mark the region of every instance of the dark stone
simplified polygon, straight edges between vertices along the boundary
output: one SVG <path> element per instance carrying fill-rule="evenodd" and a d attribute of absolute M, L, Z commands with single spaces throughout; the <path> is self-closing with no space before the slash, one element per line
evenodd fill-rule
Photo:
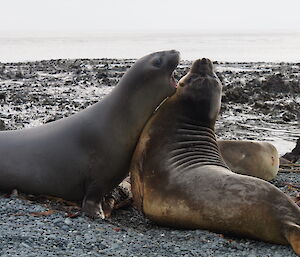
<path fill-rule="evenodd" d="M 296 143 L 296 146 L 295 147 L 291 152 L 287 153 L 284 155 L 282 157 L 292 162 L 297 162 L 300 158 L 300 137 L 299 137 Z"/>
<path fill-rule="evenodd" d="M 17 70 L 15 77 L 18 79 L 23 79 L 24 77 L 23 73 L 22 73 L 20 69 L 18 72 Z"/>
<path fill-rule="evenodd" d="M 265 91 L 271 92 L 274 93 L 286 93 L 290 91 L 290 89 L 286 80 L 283 74 L 279 73 L 277 73 L 277 74 L 269 76 L 262 84 L 261 88 Z"/>
<path fill-rule="evenodd" d="M 300 156 L 300 137 L 297 141 L 296 146 L 292 151 L 293 154 L 296 155 Z"/>
<path fill-rule="evenodd" d="M 296 119 L 296 115 L 294 115 L 294 114 L 289 112 L 285 112 L 282 117 L 282 119 L 286 122 L 290 122 Z"/>
<path fill-rule="evenodd" d="M 2 92 L 4 93 L 0 93 L 0 100 L 5 100 L 6 98 L 6 93 Z"/>
<path fill-rule="evenodd" d="M 98 78 L 96 79 L 101 79 L 108 78 L 108 75 L 107 74 L 102 72 L 98 72 L 96 76 Z"/>
<path fill-rule="evenodd" d="M 4 121 L 0 119 L 0 130 L 5 130 L 5 125 Z"/>

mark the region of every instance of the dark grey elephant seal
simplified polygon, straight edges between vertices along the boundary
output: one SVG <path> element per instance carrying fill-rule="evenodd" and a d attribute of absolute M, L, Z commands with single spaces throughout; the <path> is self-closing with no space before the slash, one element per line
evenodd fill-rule
<path fill-rule="evenodd" d="M 146 122 L 158 105 L 167 97 L 175 92 L 176 83 L 173 77 L 173 72 L 179 61 L 179 53 L 175 50 L 152 53 L 140 59 L 127 71 L 113 91 L 101 101 L 76 114 L 66 118 L 34 128 L 12 131 L 0 132 L 0 191 L 9 191 L 16 189 L 26 193 L 35 194 L 51 195 L 70 200 L 78 200 L 83 201 L 83 212 L 92 217 L 104 217 L 101 205 L 101 201 L 106 192 L 110 191 L 122 181 L 128 172 L 130 161 L 140 134 Z"/>
<path fill-rule="evenodd" d="M 194 61 L 190 72 L 179 81 L 177 92 L 165 101 L 145 126 L 134 154 L 131 167 L 132 189 L 134 204 L 148 217 L 157 223 L 173 227 L 190 228 L 197 228 L 249 237 L 280 244 L 291 244 L 296 253 L 300 255 L 300 208 L 286 195 L 270 183 L 257 178 L 234 173 L 228 169 L 221 156 L 218 147 L 214 131 L 215 122 L 220 108 L 221 100 L 221 84 L 214 73 L 211 62 L 207 59 Z"/>

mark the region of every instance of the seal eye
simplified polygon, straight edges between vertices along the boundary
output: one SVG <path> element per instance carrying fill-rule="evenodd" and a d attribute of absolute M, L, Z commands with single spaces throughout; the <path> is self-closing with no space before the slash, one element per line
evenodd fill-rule
<path fill-rule="evenodd" d="M 156 67 L 160 67 L 162 63 L 162 59 L 160 58 L 156 58 L 155 60 L 154 58 L 153 65 Z"/>

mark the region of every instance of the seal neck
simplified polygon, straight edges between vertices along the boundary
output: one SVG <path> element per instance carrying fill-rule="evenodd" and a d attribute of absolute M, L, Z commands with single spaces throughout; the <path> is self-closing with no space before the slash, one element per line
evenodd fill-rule
<path fill-rule="evenodd" d="M 170 154 L 168 159 L 171 166 L 175 169 L 180 169 L 182 170 L 199 167 L 205 165 L 214 165 L 221 166 L 225 168 L 228 168 L 220 154 L 215 135 L 213 128 L 201 123 L 202 122 L 197 122 L 184 118 L 179 118 L 177 121 L 173 131 L 176 139 L 171 145 Z"/>
<path fill-rule="evenodd" d="M 147 85 L 136 85 L 132 87 L 126 83 L 123 85 L 118 85 L 111 94 L 110 96 L 113 100 L 110 107 L 112 112 L 117 113 L 126 113 L 122 117 L 118 117 L 123 120 L 122 123 L 137 129 L 139 134 L 144 125 L 156 108 L 168 95 L 164 96 L 163 93 L 159 94 L 155 93 L 153 89 Z"/>
<path fill-rule="evenodd" d="M 150 85 L 136 84 L 131 81 L 125 76 L 108 96 L 94 105 L 93 111 L 99 114 L 95 114 L 101 116 L 103 121 L 103 116 L 109 117 L 110 123 L 102 123 L 98 126 L 105 127 L 117 133 L 115 134 L 121 134 L 115 140 L 121 141 L 122 144 L 131 145 L 133 149 L 135 145 L 131 142 L 137 142 L 138 138 L 141 133 L 144 126 L 158 105 L 168 96 L 166 92 L 157 93 Z M 125 133 L 121 131 L 127 131 Z"/>

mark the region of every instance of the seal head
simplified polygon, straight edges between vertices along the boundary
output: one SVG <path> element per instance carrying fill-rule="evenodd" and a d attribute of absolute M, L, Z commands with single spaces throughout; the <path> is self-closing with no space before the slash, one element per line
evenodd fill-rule
<path fill-rule="evenodd" d="M 195 116 L 196 120 L 201 120 L 201 122 L 206 123 L 211 127 L 213 127 L 220 109 L 221 103 L 221 97 L 222 85 L 215 73 L 211 61 L 208 59 L 204 58 L 195 61 L 192 65 L 190 72 L 185 76 L 178 82 L 178 88 L 176 93 L 179 99 L 180 105 L 184 106 L 184 108 L 189 108 L 190 112 L 190 115 Z"/>

